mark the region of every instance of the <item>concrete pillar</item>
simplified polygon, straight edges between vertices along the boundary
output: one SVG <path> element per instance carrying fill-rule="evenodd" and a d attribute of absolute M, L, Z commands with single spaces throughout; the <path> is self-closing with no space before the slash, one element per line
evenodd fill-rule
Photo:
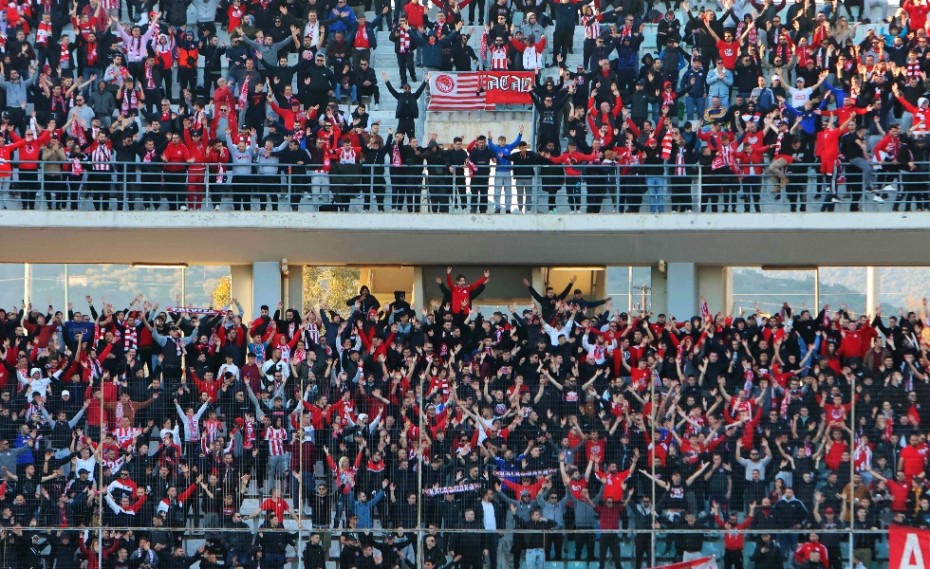
<path fill-rule="evenodd" d="M 670 316 L 674 316 L 680 320 L 687 318 L 697 313 L 698 281 L 697 266 L 693 263 L 675 263 L 667 263 L 666 273 L 667 277 L 667 311 Z"/>
<path fill-rule="evenodd" d="M 728 267 L 714 266 L 698 266 L 698 295 L 707 298 L 709 310 L 714 314 L 718 312 L 729 313 L 732 308 L 732 272 Z"/>
<path fill-rule="evenodd" d="M 678 319 L 683 320 L 699 313 L 698 301 L 701 296 L 706 297 L 711 313 L 730 311 L 732 300 L 732 274 L 729 268 L 717 266 L 701 266 L 690 263 L 668 263 L 664 273 L 659 271 L 657 266 L 652 268 L 652 299 L 651 310 L 656 313 L 665 313 Z"/>
<path fill-rule="evenodd" d="M 286 307 L 296 307 L 300 314 L 304 314 L 304 309 L 303 282 L 305 265 L 289 265 L 288 278 Z"/>
<path fill-rule="evenodd" d="M 543 294 L 545 291 L 547 284 L 547 271 L 545 267 L 531 267 L 531 275 L 529 279 L 533 287 L 538 293 Z M 529 297 L 529 291 L 525 292 Z M 532 297 L 529 302 L 533 302 Z"/>
<path fill-rule="evenodd" d="M 423 266 L 415 266 L 413 272 L 412 294 L 409 301 L 413 310 L 419 315 L 422 309 L 428 307 L 429 300 L 428 299 L 427 284 L 425 279 Z"/>
<path fill-rule="evenodd" d="M 598 287 L 595 288 L 594 294 L 599 298 L 605 298 L 609 295 L 618 293 L 621 283 L 625 283 L 628 272 L 628 267 L 612 267 L 608 266 L 599 276 Z M 614 305 L 615 309 L 626 310 L 626 304 L 615 300 Z"/>
<path fill-rule="evenodd" d="M 257 310 L 253 310 L 252 297 L 253 284 L 252 281 L 252 265 L 233 265 L 231 268 L 231 298 L 237 299 L 240 303 L 244 311 L 243 321 L 251 322 Z"/>
<path fill-rule="evenodd" d="M 585 291 L 586 295 L 589 299 L 602 299 L 607 297 L 607 275 L 608 271 L 606 268 L 602 270 L 591 271 L 591 277 L 592 283 L 589 291 Z"/>
<path fill-rule="evenodd" d="M 656 265 L 651 268 L 651 304 L 650 309 L 657 314 L 668 312 L 669 294 L 668 275 L 667 266 L 665 272 L 660 272 Z M 633 295 L 632 305 L 636 306 L 637 301 L 635 297 L 637 293 L 633 288 L 632 297 Z"/>
<path fill-rule="evenodd" d="M 875 266 L 868 266 L 866 269 L 866 299 L 865 314 L 874 314 L 874 309 L 881 304 L 880 297 L 880 272 Z"/>
<path fill-rule="evenodd" d="M 268 305 L 273 313 L 278 302 L 283 300 L 281 265 L 279 261 L 261 261 L 252 263 L 252 309 L 257 314 L 261 305 Z"/>

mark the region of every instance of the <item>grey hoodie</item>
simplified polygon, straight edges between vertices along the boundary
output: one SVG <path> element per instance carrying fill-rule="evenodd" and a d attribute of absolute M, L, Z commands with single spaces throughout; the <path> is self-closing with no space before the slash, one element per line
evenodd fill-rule
<path fill-rule="evenodd" d="M 36 81 L 38 74 L 33 72 L 31 77 L 24 79 L 21 77 L 15 81 L 7 80 L 0 74 L 0 85 L 6 90 L 6 103 L 7 107 L 20 107 L 23 103 L 27 101 L 27 91 Z"/>
<path fill-rule="evenodd" d="M 198 22 L 214 22 L 216 19 L 216 13 L 218 4 L 218 0 L 194 0 L 193 5 L 196 12 L 196 17 Z"/>

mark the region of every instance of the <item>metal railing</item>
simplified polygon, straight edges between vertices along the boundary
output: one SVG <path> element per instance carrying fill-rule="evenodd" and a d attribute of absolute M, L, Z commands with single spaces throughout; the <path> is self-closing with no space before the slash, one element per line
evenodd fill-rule
<path fill-rule="evenodd" d="M 790 171 L 773 173 L 766 164 L 757 166 L 762 175 L 741 176 L 732 171 L 716 172 L 689 166 L 686 175 L 677 175 L 674 166 L 542 165 L 509 169 L 437 165 L 412 165 L 400 167 L 376 164 L 341 165 L 333 163 L 330 170 L 282 165 L 252 165 L 245 174 L 241 166 L 209 164 L 165 165 L 115 162 L 104 172 L 85 162 L 81 174 L 74 174 L 72 163 L 56 164 L 69 171 L 49 172 L 49 163 L 40 163 L 38 170 L 22 170 L 14 163 L 13 176 L 0 179 L 0 209 L 152 210 L 199 209 L 226 211 L 262 209 L 299 212 L 346 211 L 440 213 L 514 213 L 535 214 L 558 213 L 765 213 L 783 211 L 847 211 L 930 210 L 930 163 L 918 163 L 916 171 L 898 172 L 876 171 L 873 182 L 875 192 L 863 187 L 863 176 L 849 167 L 837 185 L 837 199 L 832 199 L 830 180 L 818 174 L 818 164 L 792 164 Z"/>

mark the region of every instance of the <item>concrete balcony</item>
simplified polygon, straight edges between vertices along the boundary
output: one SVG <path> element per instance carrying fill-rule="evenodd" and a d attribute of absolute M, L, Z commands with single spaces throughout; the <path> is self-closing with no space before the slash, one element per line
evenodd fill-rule
<path fill-rule="evenodd" d="M 139 263 L 242 264 L 286 258 L 293 263 L 313 265 L 439 265 L 514 266 L 656 265 L 660 261 L 726 266 L 745 265 L 872 265 L 915 266 L 927 263 L 919 253 L 930 245 L 930 216 L 924 213 L 868 212 L 863 213 L 661 214 L 615 214 L 485 215 L 463 214 L 243 212 L 188 211 L 184 212 L 0 211 L 0 233 L 6 246 L 0 249 L 0 262 L 65 263 Z"/>

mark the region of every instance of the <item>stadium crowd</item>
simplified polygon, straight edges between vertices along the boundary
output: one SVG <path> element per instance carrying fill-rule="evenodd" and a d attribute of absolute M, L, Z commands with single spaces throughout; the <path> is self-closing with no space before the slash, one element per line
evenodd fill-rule
<path fill-rule="evenodd" d="M 896 9 L 879 0 L 835 0 L 819 5 L 811 0 L 728 0 L 700 5 L 619 0 L 589 3 L 569 0 L 447 0 L 391 2 L 384 0 L 160 0 L 40 0 L 8 3 L 1 25 L 0 208 L 34 208 L 38 191 L 49 208 L 157 208 L 164 194 L 171 209 L 201 209 L 207 190 L 239 209 L 251 208 L 253 198 L 283 210 L 344 210 L 359 196 L 363 210 L 409 211 L 426 191 L 429 211 L 550 211 L 563 187 L 572 211 L 758 211 L 765 197 L 783 200 L 790 211 L 833 210 L 843 201 L 855 212 L 867 201 L 894 200 L 893 210 L 930 208 L 927 75 L 927 0 L 906 0 Z M 476 69 L 536 71 L 532 100 L 538 116 L 530 144 L 508 132 L 448 140 L 416 131 L 430 70 L 465 71 Z M 374 68 L 378 49 L 395 52 L 399 86 Z M 390 129 L 368 114 L 388 95 L 397 101 Z M 580 65 L 569 68 L 576 35 L 584 37 Z M 288 193 L 273 204 L 267 187 L 288 186 Z M 645 26 L 655 26 L 655 45 L 645 45 Z M 391 45 L 378 45 L 378 32 L 387 29 Z M 138 200 L 123 201 L 123 188 Z"/>
<path fill-rule="evenodd" d="M 872 568 L 880 533 L 890 522 L 930 527 L 927 467 L 930 373 L 927 300 L 919 313 L 856 315 L 826 306 L 817 314 L 784 305 L 778 315 L 713 312 L 703 300 L 696 316 L 621 312 L 607 299 L 586 299 L 573 278 L 563 290 L 536 290 L 524 280 L 532 305 L 485 313 L 473 305 L 486 288 L 490 272 L 473 281 L 448 269 L 427 309 L 414 310 L 400 291 L 384 306 L 364 287 L 342 307 L 291 308 L 262 306 L 256 319 L 246 318 L 235 299 L 223 309 L 166 308 L 139 296 L 126 307 L 89 303 L 86 312 L 24 306 L 1 312 L 3 339 L 0 351 L 0 527 L 4 567 L 42 567 L 42 557 L 57 568 L 118 569 L 207 567 L 281 569 L 291 544 L 306 569 L 323 569 L 335 548 L 340 569 L 426 567 L 542 567 L 545 560 L 571 559 L 621 565 L 620 548 L 632 542 L 634 568 L 649 566 L 654 552 L 688 561 L 706 554 L 707 533 L 724 530 L 724 567 L 742 567 L 747 541 L 757 569 Z M 206 540 L 192 557 L 183 548 L 190 538 Z"/>

